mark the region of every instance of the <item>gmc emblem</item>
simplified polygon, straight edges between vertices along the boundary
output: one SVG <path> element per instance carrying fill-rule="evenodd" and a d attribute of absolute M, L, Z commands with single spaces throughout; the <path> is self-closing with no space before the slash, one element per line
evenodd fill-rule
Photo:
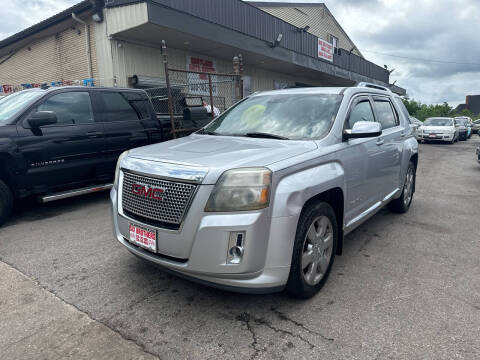
<path fill-rule="evenodd" d="M 164 200 L 162 194 L 166 191 L 162 188 L 151 188 L 145 185 L 139 184 L 133 184 L 132 187 L 132 193 L 136 195 L 142 196 L 160 201 Z"/>

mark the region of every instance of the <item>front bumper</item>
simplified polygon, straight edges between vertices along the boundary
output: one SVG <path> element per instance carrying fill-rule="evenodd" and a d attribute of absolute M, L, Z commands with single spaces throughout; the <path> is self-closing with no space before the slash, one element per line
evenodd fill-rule
<path fill-rule="evenodd" d="M 426 133 L 428 134 L 418 134 L 417 136 L 417 140 L 432 141 L 447 141 L 449 142 L 453 140 L 455 136 L 455 134 L 436 134 L 435 137 L 430 136 L 430 134 Z"/>
<path fill-rule="evenodd" d="M 278 230 L 271 234 L 270 225 L 273 221 L 265 211 L 229 214 L 223 213 L 215 214 L 202 212 L 209 191 L 199 191 L 181 228 L 177 231 L 167 230 L 137 221 L 119 213 L 118 194 L 114 187 L 110 192 L 112 210 L 113 230 L 115 238 L 132 253 L 161 267 L 165 270 L 200 283 L 230 291 L 253 293 L 269 293 L 283 290 L 288 279 L 291 264 L 269 266 L 268 248 L 272 238 L 280 244 L 290 244 L 289 234 Z M 150 252 L 133 244 L 128 241 L 129 235 L 128 227 L 129 222 L 157 230 L 158 249 L 157 253 Z M 227 257 L 229 233 L 233 231 L 245 231 L 244 255 L 240 264 L 227 264 Z M 282 218 L 282 225 L 290 220 L 294 224 L 295 219 Z M 283 225 L 274 227 L 280 229 Z"/>

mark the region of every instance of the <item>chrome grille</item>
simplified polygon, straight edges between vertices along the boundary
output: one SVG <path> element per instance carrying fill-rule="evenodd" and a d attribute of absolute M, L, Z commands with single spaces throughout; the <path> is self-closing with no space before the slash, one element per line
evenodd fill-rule
<path fill-rule="evenodd" d="M 192 184 L 168 181 L 139 175 L 128 172 L 123 172 L 122 203 L 123 210 L 135 216 L 152 220 L 156 222 L 179 225 L 182 221 L 184 216 L 187 211 L 196 190 L 196 185 Z M 162 188 L 161 200 L 155 199 L 144 194 L 135 194 L 133 191 L 135 185 L 140 185 L 149 188 Z"/>

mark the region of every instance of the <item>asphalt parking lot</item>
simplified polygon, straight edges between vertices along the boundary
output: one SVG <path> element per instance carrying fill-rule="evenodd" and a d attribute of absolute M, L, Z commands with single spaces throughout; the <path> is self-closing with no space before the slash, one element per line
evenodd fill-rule
<path fill-rule="evenodd" d="M 255 296 L 234 294 L 208 288 L 167 274 L 130 254 L 114 240 L 111 232 L 108 194 L 104 193 L 42 205 L 29 201 L 24 202 L 10 221 L 0 231 L 0 260 L 18 270 L 37 284 L 90 318 L 139 346 L 142 351 L 163 359 L 240 359 L 280 359 L 303 358 L 348 359 L 479 359 L 480 352 L 480 166 L 475 159 L 475 146 L 480 143 L 480 137 L 474 135 L 471 140 L 450 145 L 421 144 L 416 194 L 410 211 L 402 216 L 384 210 L 347 237 L 343 256 L 337 257 L 329 281 L 318 295 L 308 301 L 299 301 L 282 294 Z"/>

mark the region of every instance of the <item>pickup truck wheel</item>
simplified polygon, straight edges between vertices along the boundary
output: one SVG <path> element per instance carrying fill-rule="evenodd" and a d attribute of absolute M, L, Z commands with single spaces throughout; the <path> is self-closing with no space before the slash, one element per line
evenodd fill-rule
<path fill-rule="evenodd" d="M 389 209 L 394 212 L 401 213 L 406 213 L 408 210 L 413 199 L 414 187 L 415 189 L 416 175 L 415 166 L 413 162 L 410 161 L 407 171 L 404 185 L 402 195 L 397 199 L 392 200 L 388 205 Z"/>
<path fill-rule="evenodd" d="M 11 213 L 13 208 L 13 195 L 9 187 L 1 180 L 0 181 L 0 226 L 4 223 Z"/>
<path fill-rule="evenodd" d="M 309 205 L 303 212 L 299 220 L 295 240 L 289 277 L 286 288 L 288 293 L 299 298 L 308 298 L 316 294 L 324 285 L 329 275 L 335 257 L 338 235 L 338 230 L 335 212 L 329 204 L 324 202 Z"/>

